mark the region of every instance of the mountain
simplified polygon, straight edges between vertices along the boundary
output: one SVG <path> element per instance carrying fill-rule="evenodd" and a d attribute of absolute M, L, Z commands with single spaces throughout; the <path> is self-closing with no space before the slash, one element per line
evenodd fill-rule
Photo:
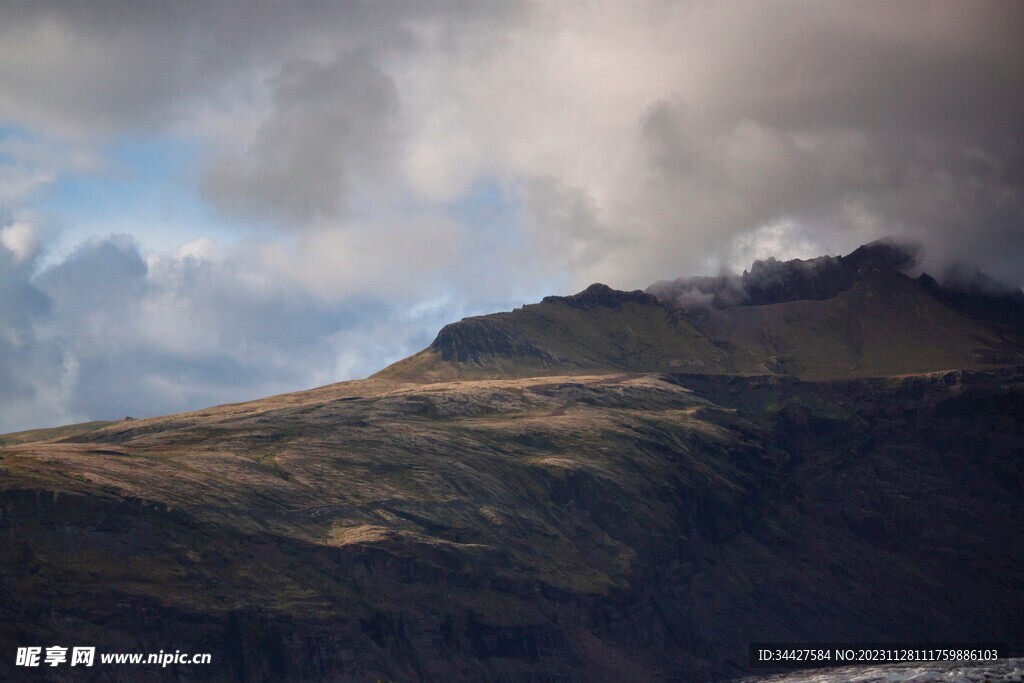
<path fill-rule="evenodd" d="M 1024 293 L 986 293 L 940 287 L 927 273 L 913 279 L 902 271 L 913 263 L 913 253 L 884 241 L 862 247 L 844 257 L 785 262 L 760 261 L 741 277 L 689 278 L 654 285 L 646 292 L 620 292 L 598 283 L 571 297 L 551 296 L 515 311 L 468 318 L 444 327 L 430 347 L 383 370 L 378 376 L 413 381 L 538 376 L 551 373 L 630 372 L 686 372 L 794 376 L 807 379 L 840 379 L 1024 364 Z"/>
<path fill-rule="evenodd" d="M 811 285 L 808 280 L 694 308 L 650 292 L 618 292 L 600 285 L 508 313 L 472 318 L 445 327 L 429 348 L 365 380 L 170 416 L 82 425 L 0 437 L 0 651 L 0 679 L 23 680 L 11 654 L 18 646 L 93 645 L 101 652 L 210 652 L 211 666 L 97 666 L 72 680 L 135 681 L 709 681 L 747 674 L 747 645 L 753 641 L 989 641 L 1024 647 L 1024 368 L 1019 367 L 1019 327 L 946 300 L 949 289 L 871 258 L 846 271 L 862 254 Z M 32 680 L 70 680 L 68 668 L 32 670 Z M 985 293 L 1009 311 L 1015 294 Z"/>
<path fill-rule="evenodd" d="M 565 297 L 549 296 L 538 304 L 530 305 L 509 313 L 500 313 L 470 318 L 445 326 L 428 348 L 381 371 L 377 377 L 419 381 L 538 376 L 555 373 L 578 373 L 619 371 L 648 372 L 673 368 L 724 370 L 728 356 L 695 327 L 679 309 L 643 292 L 621 292 L 597 283 L 577 295 Z"/>

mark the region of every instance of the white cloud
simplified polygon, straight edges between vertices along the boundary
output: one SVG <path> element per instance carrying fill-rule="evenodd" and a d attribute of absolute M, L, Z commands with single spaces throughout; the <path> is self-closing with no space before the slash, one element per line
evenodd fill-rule
<path fill-rule="evenodd" d="M 14 204 L 36 190 L 53 182 L 55 178 L 54 173 L 41 169 L 30 169 L 16 168 L 6 165 L 0 165 L 0 206 Z"/>
<path fill-rule="evenodd" d="M 255 284 L 245 274 L 253 265 L 243 247 L 225 248 L 208 243 L 185 245 L 179 251 L 143 257 L 133 239 L 117 236 L 87 241 L 65 259 L 39 269 L 40 251 L 19 259 L 9 250 L 0 248 L 0 432 L 78 420 L 159 414 L 312 386 L 367 374 L 426 345 L 436 330 L 460 312 L 458 305 L 419 306 L 427 296 L 408 275 L 396 289 L 338 297 L 321 296 L 326 283 L 295 283 L 299 271 L 264 263 L 255 268 L 267 279 Z M 317 246 L 310 246 L 306 262 L 294 265 L 323 269 L 331 255 L 316 263 Z M 381 288 L 386 287 L 387 272 L 376 277 Z M 5 230 L 4 238 L 18 231 Z"/>
<path fill-rule="evenodd" d="M 19 263 L 34 258 L 39 248 L 39 241 L 35 229 L 31 224 L 24 222 L 14 222 L 0 229 L 0 244 L 11 252 Z"/>
<path fill-rule="evenodd" d="M 428 216 L 394 216 L 369 224 L 343 229 L 325 229 L 310 231 L 289 242 L 277 241 L 259 243 L 245 259 L 252 269 L 281 282 L 290 289 L 296 289 L 320 300 L 335 302 L 356 296 L 377 296 L 389 299 L 407 297 L 413 293 L 428 292 L 436 285 L 442 286 L 451 279 L 445 276 L 445 271 L 452 266 L 463 239 L 458 226 L 448 219 Z"/>

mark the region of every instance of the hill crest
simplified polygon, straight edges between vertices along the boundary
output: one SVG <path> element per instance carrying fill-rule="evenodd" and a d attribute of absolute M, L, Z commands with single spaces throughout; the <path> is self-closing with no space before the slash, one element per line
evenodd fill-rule
<path fill-rule="evenodd" d="M 658 283 L 643 291 L 618 291 L 598 282 L 572 296 L 547 296 L 540 302 L 513 311 L 467 318 L 445 326 L 428 348 L 383 370 L 374 376 L 414 381 L 522 377 L 555 373 L 628 372 L 687 372 L 789 375 L 810 379 L 900 375 L 910 373 L 1024 364 L 1024 294 L 942 286 L 926 273 L 914 278 L 906 274 L 915 261 L 912 250 L 881 240 L 842 256 L 782 262 L 772 259 L 756 262 L 740 276 L 694 277 Z"/>

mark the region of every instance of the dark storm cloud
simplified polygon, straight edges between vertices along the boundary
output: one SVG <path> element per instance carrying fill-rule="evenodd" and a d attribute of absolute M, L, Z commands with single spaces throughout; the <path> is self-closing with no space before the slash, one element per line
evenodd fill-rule
<path fill-rule="evenodd" d="M 923 243 L 924 267 L 940 272 L 957 259 L 1019 284 L 1024 280 L 1024 191 L 1019 171 L 1024 143 L 1019 122 L 1024 120 L 1024 7 L 1019 3 L 899 3 L 730 5 L 722 14 L 704 18 L 734 38 L 703 52 L 707 69 L 695 89 L 650 107 L 639 124 L 647 153 L 650 183 L 642 195 L 654 221 L 669 225 L 666 243 L 725 256 L 734 239 L 780 220 L 794 220 L 800 234 L 823 248 L 844 252 L 862 242 L 889 234 Z"/>
<path fill-rule="evenodd" d="M 919 240 L 934 271 L 956 256 L 1020 282 L 1024 95 L 1024 6 L 1016 2 L 831 2 L 538 5 L 527 11 L 524 3 L 413 2 L 211 3 L 197 2 L 7 2 L 0 13 L 5 58 L 0 61 L 0 117 L 70 135 L 181 125 L 239 132 L 240 140 L 222 141 L 206 129 L 210 166 L 201 176 L 207 199 L 233 215 L 295 225 L 343 214 L 355 187 L 381 186 L 383 194 L 402 192 L 402 177 L 381 181 L 380 173 L 419 169 L 414 187 L 430 187 L 431 178 L 459 178 L 458 166 L 521 178 L 547 178 L 584 196 L 600 220 L 582 239 L 554 233 L 579 231 L 572 221 L 534 232 L 563 251 L 583 278 L 601 277 L 626 287 L 736 257 L 737 243 L 759 245 L 758 231 L 781 220 L 793 220 L 797 236 L 807 245 L 837 253 L 888 233 Z"/>
<path fill-rule="evenodd" d="M 232 215 L 292 225 L 342 216 L 355 187 L 383 186 L 383 193 L 400 191 L 404 154 L 418 149 L 426 178 L 457 176 L 451 167 L 471 163 L 482 172 L 551 179 L 582 194 L 602 219 L 584 239 L 551 234 L 578 230 L 573 222 L 548 227 L 546 241 L 589 256 L 570 259 L 585 277 L 601 277 L 629 286 L 734 257 L 737 240 L 757 243 L 757 231 L 780 220 L 793 220 L 806 244 L 838 253 L 886 233 L 919 240 L 934 271 L 956 256 L 1020 282 L 1024 96 L 1024 5 L 1012 2 L 850 3 L 686 3 L 671 5 L 542 6 L 526 13 L 520 3 L 57 3 L 15 2 L 4 4 L 0 34 L 9 50 L 0 64 L 0 116 L 66 131 L 117 131 L 138 126 L 197 125 L 196 116 L 232 117 L 255 130 L 244 141 L 208 149 L 213 163 L 202 176 L 206 198 Z M 638 143 L 634 153 L 622 153 L 630 118 Z M 402 90 L 423 81 L 437 84 L 425 95 Z M 574 157 L 599 160 L 580 169 L 563 168 Z"/>
<path fill-rule="evenodd" d="M 287 63 L 272 81 L 273 94 L 271 113 L 257 130 L 254 139 L 240 154 L 220 157 L 207 169 L 203 184 L 204 194 L 220 209 L 253 220 L 265 219 L 286 225 L 303 227 L 322 218 L 335 218 L 344 212 L 353 183 L 379 180 L 387 175 L 394 162 L 398 98 L 394 83 L 363 53 L 344 53 L 326 65 L 304 60 Z"/>
<path fill-rule="evenodd" d="M 493 31 L 516 21 L 521 13 L 521 2 L 476 3 L 460 1 L 429 3 L 406 1 L 382 3 L 357 0 L 299 2 L 208 2 L 200 0 L 173 2 L 118 0 L 110 2 L 11 0 L 0 7 L 0 38 L 6 49 L 0 64 L 0 118 L 14 119 L 73 133 L 115 133 L 140 127 L 149 128 L 187 119 L 209 101 L 250 96 L 268 70 L 303 56 L 324 58 L 341 50 L 368 51 L 379 55 L 405 51 L 416 45 L 418 33 L 429 28 L 457 45 L 462 34 L 478 26 Z"/>

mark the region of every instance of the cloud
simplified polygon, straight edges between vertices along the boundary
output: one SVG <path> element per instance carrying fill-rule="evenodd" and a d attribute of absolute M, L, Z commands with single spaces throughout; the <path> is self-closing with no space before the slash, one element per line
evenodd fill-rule
<path fill-rule="evenodd" d="M 284 63 L 306 60 L 324 63 L 340 52 L 368 52 L 377 56 L 406 55 L 425 40 L 447 53 L 465 53 L 493 46 L 496 36 L 522 20 L 526 3 L 516 0 L 476 3 L 454 0 L 425 3 L 414 0 L 378 3 L 355 0 L 316 0 L 301 3 L 257 2 L 211 3 L 199 0 L 168 3 L 151 0 L 115 0 L 98 4 L 61 0 L 9 0 L 0 9 L 0 39 L 7 48 L 0 63 L 0 120 L 21 121 L 64 136 L 138 132 L 175 124 L 188 129 L 195 118 L 223 109 L 246 115 L 237 105 L 259 105 L 265 76 L 276 73 Z"/>
<path fill-rule="evenodd" d="M 363 53 L 344 53 L 325 65 L 307 60 L 288 62 L 271 81 L 273 94 L 270 111 L 241 154 L 222 156 L 211 163 L 203 179 L 203 192 L 216 207 L 251 220 L 267 220 L 287 226 L 304 227 L 345 216 L 350 194 L 361 184 L 365 195 L 375 184 L 384 181 L 394 163 L 398 98 L 393 82 Z"/>
<path fill-rule="evenodd" d="M 426 305 L 411 280 L 403 293 L 385 298 L 370 291 L 333 299 L 290 281 L 294 273 L 277 272 L 272 264 L 256 264 L 243 248 L 222 248 L 208 242 L 187 245 L 177 252 L 144 256 L 132 237 L 112 236 L 88 241 L 63 260 L 44 267 L 40 251 L 23 259 L 7 246 L 0 249 L 0 432 L 84 420 L 153 415 L 287 391 L 365 375 L 428 344 L 434 332 L 463 309 L 433 293 L 437 305 Z"/>
<path fill-rule="evenodd" d="M 51 314 L 51 302 L 45 294 L 31 282 L 33 259 L 20 256 L 16 241 L 13 249 L 8 243 L 0 247 L 0 426 L 21 426 L 31 422 L 37 411 L 43 411 L 49 416 L 60 419 L 68 417 L 59 404 L 62 391 L 61 375 L 64 362 L 59 350 L 51 345 L 40 343 L 36 330 L 37 325 L 46 321 Z M 7 226 L 2 234 L 8 236 L 22 232 L 21 226 Z"/>
<path fill-rule="evenodd" d="M 412 239 L 405 238 L 406 221 L 397 215 L 388 222 L 360 225 L 348 231 L 308 231 L 291 239 L 250 241 L 224 246 L 204 237 L 168 252 L 144 253 L 139 243 L 128 234 L 89 239 L 64 258 L 51 256 L 30 224 L 14 223 L 0 230 L 0 432 L 86 420 L 162 414 L 363 377 L 428 345 L 437 331 L 450 320 L 534 301 L 549 289 L 543 282 L 525 283 L 525 298 L 508 299 L 505 265 L 486 261 L 487 242 L 462 235 L 460 226 L 444 217 L 420 218 Z M 388 266 L 398 257 L 410 265 L 399 272 Z M 404 254 L 383 248 L 399 240 Z M 462 257 L 472 266 L 461 268 Z"/>
<path fill-rule="evenodd" d="M 524 227 L 531 240 L 531 247 L 539 260 L 544 261 L 554 260 L 573 269 L 581 265 L 587 267 L 611 250 L 609 229 L 603 224 L 594 200 L 582 188 L 568 187 L 555 177 L 527 177 L 519 186 L 519 197 L 525 212 Z"/>
<path fill-rule="evenodd" d="M 0 267 L 0 391 L 9 424 L 160 411 L 367 374 L 460 315 L 581 289 L 595 280 L 626 290 L 687 274 L 746 267 L 755 259 L 840 254 L 886 234 L 922 244 L 921 266 L 939 276 L 955 261 L 1019 286 L 1024 280 L 1024 6 L 1015 2 L 845 3 L 720 3 L 346 2 L 273 3 L 12 1 L 0 6 Z M 117 141 L 156 138 L 187 140 L 198 167 L 183 172 L 190 184 L 148 193 L 173 207 L 179 198 L 211 208 L 209 235 L 181 234 L 185 248 L 154 252 L 156 227 L 111 224 L 132 237 L 95 239 L 65 257 L 46 251 L 48 231 L 101 222 L 62 206 L 68 226 L 55 225 L 37 199 L 68 176 L 97 174 Z"/>
<path fill-rule="evenodd" d="M 429 189 L 443 195 L 466 185 L 464 166 L 526 178 L 550 178 L 587 196 L 600 220 L 588 234 L 590 259 L 575 259 L 571 223 L 550 222 L 549 231 L 564 230 L 565 239 L 543 242 L 574 268 L 575 287 L 600 279 L 622 287 L 642 286 L 655 278 L 732 264 L 755 236 L 774 225 L 792 224 L 805 247 L 836 254 L 888 234 L 925 243 L 925 263 L 934 270 L 953 257 L 968 260 L 1010 279 L 1021 280 L 1022 144 L 1018 121 L 1024 112 L 1024 45 L 1020 6 L 1012 3 L 932 3 L 925 5 L 822 3 L 811 12 L 793 5 L 735 2 L 662 4 L 591 3 L 584 7 L 547 5 L 529 28 L 512 33 L 505 48 L 471 64 L 422 63 L 413 73 L 429 85 L 399 88 L 422 115 L 413 125 L 413 146 L 427 140 L 423 174 L 449 180 Z M 448 151 L 436 140 L 454 140 Z"/>
<path fill-rule="evenodd" d="M 482 176 L 528 185 L 542 178 L 585 196 L 598 220 L 582 235 L 577 224 L 556 221 L 530 233 L 568 267 L 574 287 L 600 278 L 622 287 L 733 262 L 754 234 L 780 222 L 794 223 L 809 245 L 835 254 L 887 233 L 924 242 L 926 261 L 937 267 L 956 256 L 987 267 L 1000 277 L 1020 280 L 1023 144 L 1017 123 L 1024 114 L 1024 9 L 1012 2 L 901 4 L 828 2 L 806 7 L 736 1 L 728 3 L 393 3 L 220 4 L 200 3 L 6 3 L 0 37 L 12 48 L 0 65 L 0 116 L 67 134 L 174 127 L 201 136 L 210 165 L 200 175 L 205 198 L 230 216 L 299 229 L 326 224 L 345 230 L 352 213 L 406 201 L 436 205 L 460 200 Z"/>
<path fill-rule="evenodd" d="M 402 40 L 403 25 L 388 18 L 386 10 L 363 2 L 310 2 L 297 9 L 283 3 L 210 3 L 194 0 L 172 3 L 124 0 L 102 3 L 12 1 L 4 3 L 1 39 L 8 48 L 0 65 L 0 118 L 28 121 L 65 134 L 137 130 L 174 122 L 223 97 L 251 95 L 246 88 L 267 64 L 286 60 L 297 53 L 370 43 L 382 46 Z M 396 17 L 408 18 L 410 7 L 397 5 Z"/>
<path fill-rule="evenodd" d="M 34 257 L 38 251 L 39 243 L 34 227 L 30 224 L 25 222 L 15 222 L 0 229 L 0 244 L 10 252 L 18 263 L 28 260 Z"/>

